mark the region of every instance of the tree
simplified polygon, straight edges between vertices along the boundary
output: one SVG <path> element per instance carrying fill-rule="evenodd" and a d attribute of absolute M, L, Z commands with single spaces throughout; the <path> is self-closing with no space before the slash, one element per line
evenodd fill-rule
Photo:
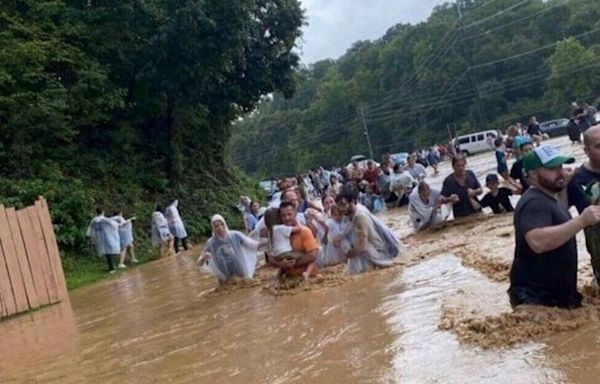
<path fill-rule="evenodd" d="M 598 58 L 592 50 L 586 48 L 574 38 L 567 38 L 559 43 L 556 47 L 554 54 L 549 58 L 550 74 L 548 81 L 548 99 L 552 102 L 565 104 L 571 101 L 575 101 L 584 100 L 592 95 L 598 84 L 598 76 L 597 74 Z"/>
<path fill-rule="evenodd" d="M 41 193 L 48 197 L 62 250 L 71 255 L 85 254 L 85 227 L 95 204 L 105 205 L 106 210 L 123 209 L 140 217 L 149 216 L 156 202 L 165 202 L 167 195 L 178 194 L 185 209 L 189 231 L 201 236 L 209 233 L 209 216 L 217 211 L 231 217 L 230 204 L 253 189 L 253 183 L 224 160 L 224 148 L 231 131 L 231 121 L 254 109 L 262 98 L 276 91 L 289 96 L 295 90 L 298 57 L 294 50 L 304 18 L 299 2 L 295 0 L 97 0 L 11 0 L 0 3 L 0 162 L 0 204 L 27 205 Z M 141 246 L 145 245 L 148 234 L 147 222 L 140 220 L 137 236 Z"/>

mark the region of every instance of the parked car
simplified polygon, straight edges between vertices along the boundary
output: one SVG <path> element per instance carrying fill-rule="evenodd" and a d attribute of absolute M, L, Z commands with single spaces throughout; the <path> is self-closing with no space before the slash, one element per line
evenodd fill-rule
<path fill-rule="evenodd" d="M 459 136 L 456 139 L 459 148 L 459 152 L 466 156 L 471 155 L 482 152 L 493 150 L 493 142 L 499 135 L 498 131 L 494 130 L 487 130 Z"/>
<path fill-rule="evenodd" d="M 406 164 L 409 156 L 409 153 L 405 152 L 401 152 L 399 153 L 391 154 L 390 156 L 394 164 Z"/>
<path fill-rule="evenodd" d="M 565 118 L 560 118 L 562 119 L 558 119 L 547 121 L 540 123 L 540 130 L 544 133 L 551 137 L 555 137 L 569 134 L 567 133 L 567 127 L 569 123 L 569 119 Z"/>

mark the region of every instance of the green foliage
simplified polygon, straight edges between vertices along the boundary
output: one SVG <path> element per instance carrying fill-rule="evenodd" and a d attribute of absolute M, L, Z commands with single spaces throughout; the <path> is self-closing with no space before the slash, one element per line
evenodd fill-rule
<path fill-rule="evenodd" d="M 548 90 L 550 99 L 556 103 L 566 103 L 570 101 L 578 100 L 592 94 L 596 85 L 600 84 L 597 67 L 600 57 L 590 49 L 586 48 L 574 38 L 569 38 L 562 41 L 558 44 L 554 53 L 548 60 L 551 73 L 548 80 L 549 86 Z M 582 71 L 577 69 L 584 67 L 589 69 Z"/>
<path fill-rule="evenodd" d="M 243 193 L 261 197 L 256 183 L 225 163 L 224 146 L 230 135 L 230 122 L 254 108 L 262 96 L 273 92 L 292 93 L 295 85 L 294 71 L 299 59 L 293 50 L 305 18 L 297 0 L 240 0 L 229 2 L 218 0 L 115 0 L 99 1 L 77 0 L 11 0 L 0 3 L 0 162 L 0 203 L 19 207 L 29 205 L 41 194 L 48 200 L 69 279 L 80 279 L 74 285 L 97 278 L 95 269 L 103 262 L 93 257 L 85 235 L 87 225 L 96 205 L 102 205 L 106 211 L 123 210 L 126 216 L 138 216 L 135 226 L 137 248 L 143 254 L 149 254 L 150 215 L 157 202 L 166 203 L 171 196 L 177 196 L 190 233 L 197 238 L 210 234 L 209 216 L 221 212 L 235 225 L 241 226 L 240 215 L 231 208 Z"/>
<path fill-rule="evenodd" d="M 318 62 L 297 71 L 297 94 L 289 100 L 279 93 L 261 102 L 258 109 L 235 125 L 228 151 L 235 162 L 252 175 L 265 178 L 296 174 L 316 167 L 346 164 L 353 154 L 369 155 L 361 112 L 362 107 L 376 157 L 448 141 L 446 123 L 454 123 L 461 133 L 482 129 L 476 112 L 472 88 L 465 73 L 467 67 L 457 28 L 459 24 L 455 3 L 447 3 L 437 7 L 427 21 L 416 25 L 397 24 L 378 40 L 357 42 L 339 59 Z M 600 31 L 590 32 L 600 27 L 600 2 L 593 0 L 537 0 L 525 2 L 518 0 L 460 1 L 465 16 L 463 21 L 466 50 L 475 68 L 470 71 L 477 82 L 488 128 L 503 130 L 517 119 L 525 121 L 534 113 L 540 120 L 562 117 L 568 114 L 570 101 L 594 102 L 600 94 L 599 59 Z M 577 38 L 564 39 L 573 35 L 582 35 Z"/>

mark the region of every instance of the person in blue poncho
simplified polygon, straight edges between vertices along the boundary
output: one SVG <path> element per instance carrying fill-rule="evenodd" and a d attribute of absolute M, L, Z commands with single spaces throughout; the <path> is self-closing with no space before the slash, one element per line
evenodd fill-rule
<path fill-rule="evenodd" d="M 114 213 L 111 219 L 117 222 L 119 226 L 119 237 L 121 250 L 118 268 L 126 268 L 125 262 L 128 255 L 129 256 L 129 260 L 134 263 L 137 263 L 138 261 L 135 256 L 134 242 L 133 233 L 133 221 L 137 218 L 133 217 L 126 220 L 123 215 L 124 214 L 120 211 Z"/>
<path fill-rule="evenodd" d="M 115 268 L 113 262 L 113 256 L 120 255 L 121 251 L 119 232 L 119 226 L 117 222 L 106 217 L 105 217 L 103 208 L 99 207 L 96 210 L 97 215 L 91 221 L 88 227 L 87 235 L 91 240 L 99 257 L 106 257 L 108 268 L 110 273 L 115 273 Z"/>

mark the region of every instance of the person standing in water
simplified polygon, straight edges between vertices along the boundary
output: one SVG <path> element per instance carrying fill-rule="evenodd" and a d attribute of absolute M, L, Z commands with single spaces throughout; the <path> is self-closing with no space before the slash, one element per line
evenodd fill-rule
<path fill-rule="evenodd" d="M 346 253 L 347 263 L 347 273 L 352 275 L 362 273 L 375 268 L 390 267 L 393 263 L 395 258 L 400 254 L 402 246 L 400 242 L 392 232 L 363 206 L 356 203 L 358 195 L 356 190 L 346 186 L 336 198 L 336 206 L 339 207 L 340 211 L 350 219 L 352 223 L 352 248 Z"/>
<path fill-rule="evenodd" d="M 187 239 L 188 235 L 178 209 L 178 201 L 176 198 L 165 210 L 165 216 L 168 221 L 169 229 L 174 238 L 174 248 L 176 253 L 180 252 L 179 251 L 179 245 L 180 241 L 185 250 L 189 250 L 188 249 Z"/>
<path fill-rule="evenodd" d="M 246 279 L 252 279 L 254 275 L 257 261 L 257 256 L 258 242 L 237 231 L 229 230 L 225 219 L 220 215 L 215 215 L 211 218 L 212 236 L 206 243 L 202 254 L 196 262 L 200 267 L 216 277 L 220 284 L 224 284 L 231 279 L 236 277 Z"/>
<path fill-rule="evenodd" d="M 97 253 L 101 257 L 105 257 L 108 265 L 109 273 L 115 273 L 116 270 L 113 263 L 113 257 L 115 257 L 121 253 L 119 234 L 119 226 L 117 222 L 106 217 L 105 217 L 103 208 L 99 207 L 96 210 L 97 215 L 90 222 L 87 232 L 87 236 L 91 238 Z"/>
<path fill-rule="evenodd" d="M 303 277 L 307 279 L 317 273 L 317 269 L 315 263 L 319 246 L 312 232 L 308 227 L 301 225 L 297 219 L 296 205 L 290 201 L 285 201 L 280 204 L 279 212 L 282 224 L 292 227 L 301 226 L 300 231 L 291 235 L 291 240 L 292 250 L 298 252 L 305 252 L 304 256 L 292 260 L 288 259 L 280 261 L 270 258 L 268 260 L 269 265 L 275 268 L 280 268 L 280 277 Z"/>
<path fill-rule="evenodd" d="M 583 229 L 600 222 L 600 206 L 590 206 L 584 209 L 581 215 L 573 219 L 567 209 L 559 200 L 558 195 L 567 187 L 566 174 L 562 164 L 574 163 L 574 158 L 561 156 L 553 146 L 541 146 L 523 157 L 523 167 L 527 174 L 531 187 L 525 192 L 517 205 L 514 215 L 515 236 L 516 241 L 514 258 L 510 273 L 510 286 L 508 293 L 512 307 L 525 304 L 575 308 L 581 306 L 582 296 L 577 290 L 577 253 L 576 234 Z"/>
<path fill-rule="evenodd" d="M 497 174 L 488 174 L 486 177 L 486 187 L 490 190 L 481 201 L 481 206 L 491 208 L 494 213 L 498 214 L 515 211 L 509 198 L 514 194 L 511 189 L 499 186 L 499 180 Z"/>
<path fill-rule="evenodd" d="M 416 230 L 422 230 L 443 222 L 447 217 L 449 213 L 445 215 L 442 212 L 442 206 L 452 201 L 452 199 L 443 197 L 438 190 L 431 188 L 425 181 L 421 181 L 416 188 L 413 189 L 409 198 L 409 216 L 411 223 Z"/>
<path fill-rule="evenodd" d="M 453 212 L 455 218 L 466 217 L 481 211 L 481 207 L 479 202 L 476 197 L 482 194 L 482 188 L 474 173 L 466 168 L 467 163 L 465 158 L 461 155 L 456 155 L 452 160 L 453 173 L 447 176 L 443 183 L 441 194 L 453 204 Z"/>
<path fill-rule="evenodd" d="M 569 206 L 575 206 L 580 214 L 592 203 L 585 192 L 589 187 L 595 183 L 600 182 L 600 125 L 595 125 L 587 130 L 584 134 L 584 150 L 588 160 L 581 167 L 577 168 L 571 181 L 568 187 Z M 600 284 L 600 225 L 594 225 L 585 228 L 586 247 L 591 257 L 592 268 L 596 283 Z"/>

